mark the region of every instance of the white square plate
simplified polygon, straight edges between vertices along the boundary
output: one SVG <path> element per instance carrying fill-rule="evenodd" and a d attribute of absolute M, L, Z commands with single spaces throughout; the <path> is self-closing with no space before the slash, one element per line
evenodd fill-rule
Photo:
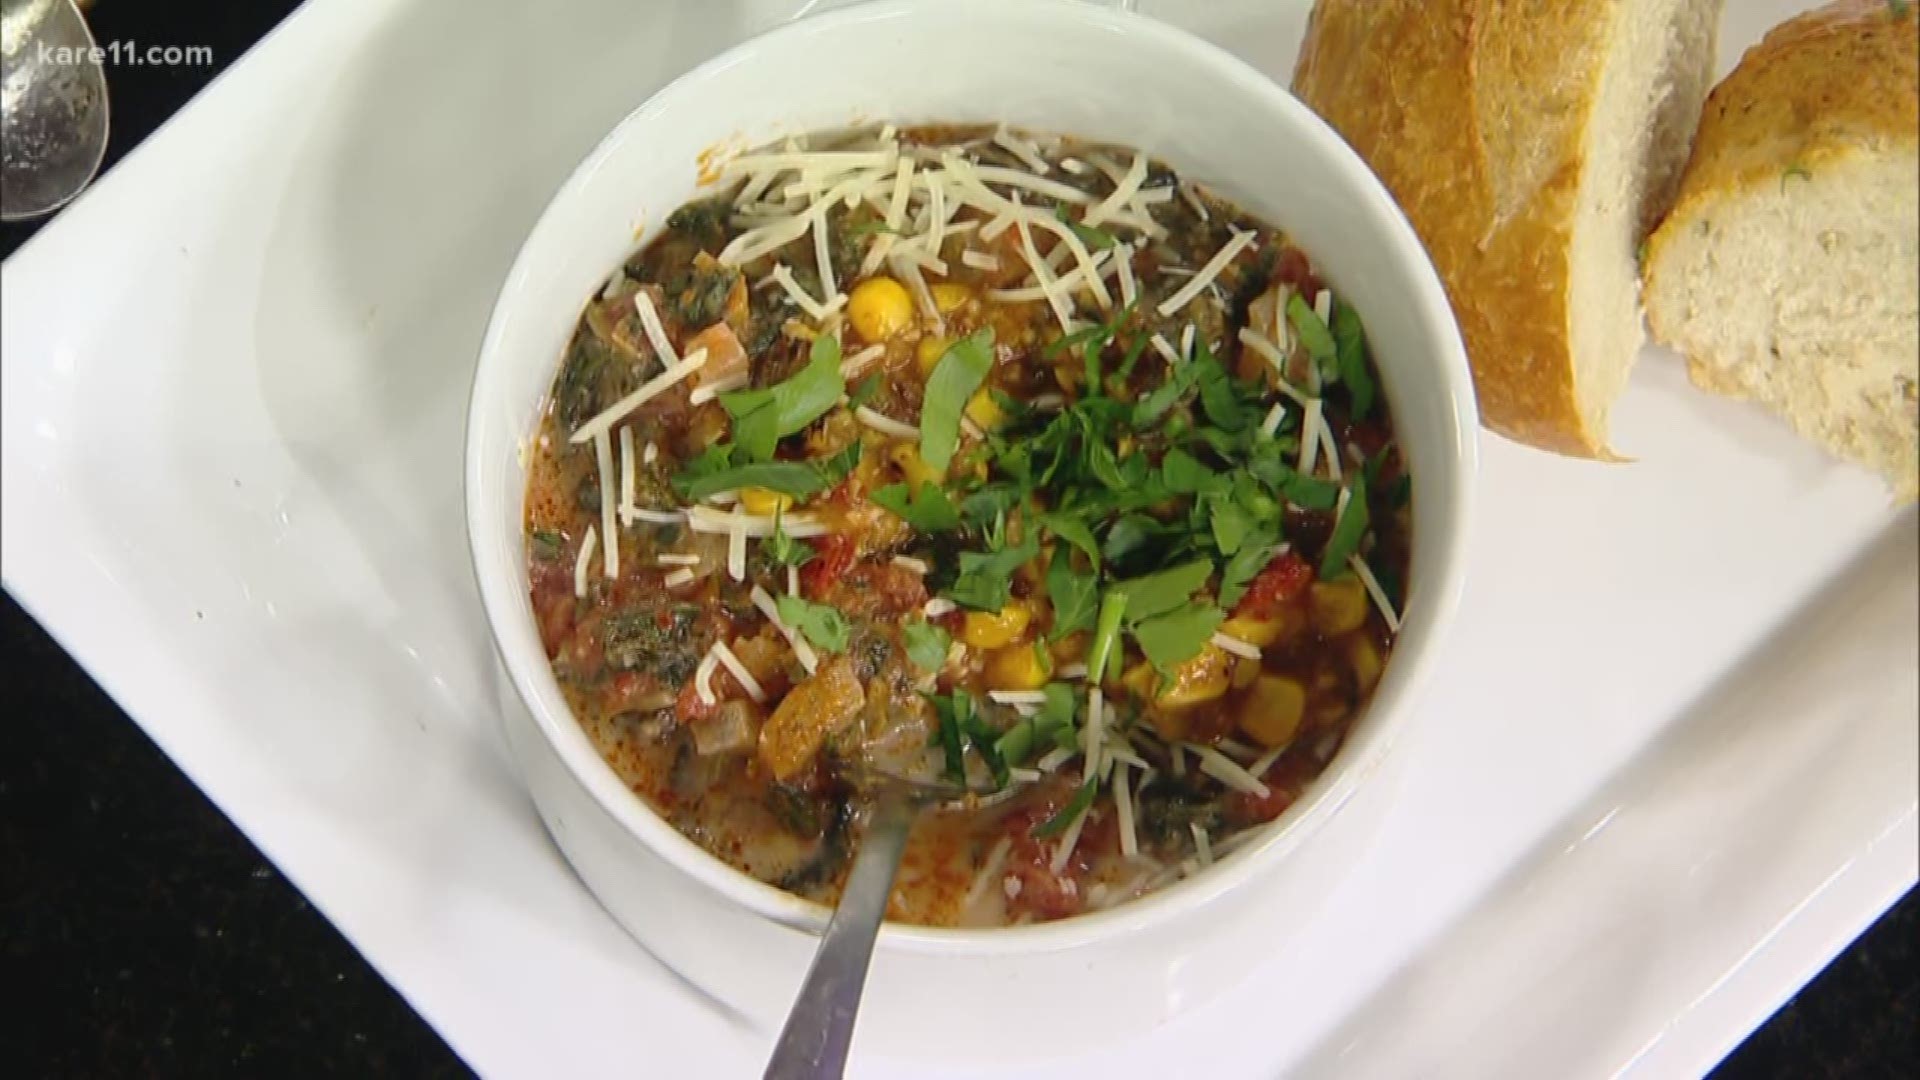
<path fill-rule="evenodd" d="M 629 0 L 312 0 L 0 270 L 0 547 L 5 584 L 481 1073 L 500 1076 L 755 1075 L 771 1038 L 698 997 L 623 936 L 566 869 L 520 790 L 493 731 L 489 648 L 468 571 L 460 506 L 461 427 L 470 369 L 494 290 L 545 199 L 599 136 L 667 79 L 801 6 L 786 0 L 634 4 Z M 1639 464 L 1607 467 L 1556 459 L 1489 437 L 1470 590 L 1426 719 L 1402 748 L 1399 784 L 1376 789 L 1386 823 L 1317 919 L 1243 985 L 1164 1028 L 1060 1064 L 1013 1064 L 1014 1075 L 1675 1075 L 1704 1071 L 1916 878 L 1915 516 L 1891 514 L 1874 480 L 1830 463 L 1755 411 L 1691 392 L 1672 357 L 1650 351 L 1617 415 L 1617 441 Z M 1305 0 L 1144 4 L 1285 79 L 1309 4 Z M 1792 0 L 1736 0 L 1723 28 L 1723 69 L 1770 24 L 1808 5 Z M 860 1076 L 930 1075 L 938 1046 L 921 1062 L 861 1059 Z"/>

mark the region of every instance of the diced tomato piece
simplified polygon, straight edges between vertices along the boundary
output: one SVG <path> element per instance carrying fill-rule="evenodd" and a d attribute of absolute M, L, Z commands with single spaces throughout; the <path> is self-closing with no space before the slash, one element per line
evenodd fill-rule
<path fill-rule="evenodd" d="M 838 534 L 830 534 L 810 541 L 816 552 L 816 557 L 805 564 L 800 571 L 802 590 L 808 597 L 818 600 L 825 594 L 831 585 L 847 573 L 855 561 L 857 549 L 854 539 Z"/>
<path fill-rule="evenodd" d="M 721 698 L 718 693 L 718 686 L 714 687 L 716 699 L 712 704 L 702 700 L 697 691 L 695 679 L 689 678 L 682 688 L 675 705 L 675 716 L 682 725 L 710 718 L 718 709 Z M 718 681 L 717 675 L 714 681 Z"/>
<path fill-rule="evenodd" d="M 1234 611 L 1234 615 L 1258 618 L 1270 618 L 1279 608 L 1300 596 L 1315 578 L 1315 571 L 1305 560 L 1290 551 L 1272 560 L 1251 582 Z"/>

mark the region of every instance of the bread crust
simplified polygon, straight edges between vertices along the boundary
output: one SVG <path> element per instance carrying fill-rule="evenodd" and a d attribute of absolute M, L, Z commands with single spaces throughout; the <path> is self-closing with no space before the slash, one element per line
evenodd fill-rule
<path fill-rule="evenodd" d="M 1757 183 L 1780 184 L 1795 170 L 1815 171 L 1824 161 L 1920 144 L 1920 18 L 1910 4 L 1902 15 L 1885 0 L 1840 0 L 1785 22 L 1767 34 L 1710 94 L 1674 210 L 1649 243 L 1649 255 L 1655 257 L 1680 227 L 1717 200 Z"/>
<path fill-rule="evenodd" d="M 1572 244 L 1584 155 L 1584 132 L 1599 93 L 1613 0 L 1319 0 L 1313 10 L 1294 77 L 1294 91 L 1348 140 L 1392 191 L 1423 241 L 1443 279 L 1470 355 L 1482 419 L 1493 430 L 1533 446 L 1569 455 L 1611 459 L 1605 431 L 1590 430 L 1576 398 L 1572 321 Z"/>

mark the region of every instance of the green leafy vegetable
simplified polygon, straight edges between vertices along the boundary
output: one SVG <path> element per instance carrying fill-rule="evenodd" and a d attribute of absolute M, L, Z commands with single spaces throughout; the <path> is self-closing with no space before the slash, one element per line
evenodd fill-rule
<path fill-rule="evenodd" d="M 920 455 L 927 465 L 936 470 L 945 470 L 951 461 L 959 440 L 959 421 L 967 402 L 985 379 L 993 364 L 993 332 L 988 327 L 952 344 L 941 358 L 927 382 L 922 405 Z"/>
<path fill-rule="evenodd" d="M 760 462 L 711 473 L 691 479 L 684 473 L 676 479 L 676 486 L 685 498 L 696 501 L 717 493 L 749 486 L 755 486 L 798 497 L 810 496 L 831 486 L 820 469 L 809 462 Z"/>
<path fill-rule="evenodd" d="M 809 601 L 799 597 L 782 594 L 776 600 L 776 606 L 782 622 L 804 635 L 813 646 L 825 652 L 840 653 L 846 650 L 852 630 L 844 615 L 834 607 Z"/>
<path fill-rule="evenodd" d="M 1089 647 L 1087 664 L 1089 685 L 1098 686 L 1103 681 L 1109 659 L 1116 650 L 1123 620 L 1129 601 L 1126 592 L 1114 590 L 1107 593 L 1101 600 L 1094 635 Z"/>
<path fill-rule="evenodd" d="M 1354 419 L 1364 419 L 1371 410 L 1375 394 L 1375 385 L 1367 366 L 1364 327 L 1356 309 L 1342 299 L 1334 302 L 1332 332 L 1336 346 L 1336 361 L 1341 383 L 1347 388 Z"/>
<path fill-rule="evenodd" d="M 1219 598 L 1222 607 L 1230 610 L 1239 603 L 1252 579 L 1263 570 L 1272 557 L 1272 550 L 1277 540 L 1277 533 L 1262 533 L 1248 537 L 1223 567 Z"/>
<path fill-rule="evenodd" d="M 877 394 L 883 383 L 883 373 L 875 372 L 867 377 L 849 393 L 847 406 L 850 410 L 859 408 L 870 402 Z"/>
<path fill-rule="evenodd" d="M 1337 346 L 1329 329 L 1303 296 L 1295 292 L 1288 298 L 1287 315 L 1301 342 L 1307 349 L 1312 360 L 1323 374 L 1336 373 Z"/>
<path fill-rule="evenodd" d="M 1038 542 L 1030 537 L 1018 545 L 984 553 L 968 551 L 959 555 L 959 575 L 945 594 L 959 605 L 977 610 L 997 612 L 1003 608 L 1011 597 L 1011 576 L 1023 565 L 1038 554 Z"/>
<path fill-rule="evenodd" d="M 998 787 L 1004 788 L 1010 780 L 1010 772 L 1006 761 L 997 748 L 997 743 L 1000 733 L 991 728 L 977 713 L 970 710 L 968 714 L 957 721 L 968 741 L 986 764 Z"/>
<path fill-rule="evenodd" d="M 1132 632 L 1142 651 L 1157 669 L 1166 671 L 1198 654 L 1224 619 L 1224 612 L 1212 603 L 1187 603 L 1171 611 L 1134 624 Z"/>
<path fill-rule="evenodd" d="M 1056 207 L 1056 217 L 1063 223 L 1090 249 L 1101 250 L 1117 246 L 1118 240 L 1113 234 L 1100 229 L 1082 224 L 1071 217 L 1065 206 Z"/>
<path fill-rule="evenodd" d="M 1039 516 L 1037 523 L 1056 537 L 1072 545 L 1088 555 L 1097 570 L 1101 561 L 1099 542 L 1086 522 L 1077 516 L 1063 512 L 1051 512 Z"/>
<path fill-rule="evenodd" d="M 1151 428 L 1190 391 L 1199 377 L 1200 369 L 1196 364 L 1188 363 L 1172 369 L 1165 383 L 1142 397 L 1135 404 L 1132 419 L 1133 426 L 1137 429 Z"/>
<path fill-rule="evenodd" d="M 798 567 L 812 560 L 816 555 L 814 548 L 787 533 L 782 526 L 782 511 L 776 511 L 772 534 L 762 550 L 778 565 Z"/>
<path fill-rule="evenodd" d="M 1318 574 L 1322 580 L 1331 579 L 1346 571 L 1349 557 L 1357 552 L 1370 524 L 1365 476 L 1356 476 L 1344 510 L 1340 515 L 1323 551 Z"/>
<path fill-rule="evenodd" d="M 1098 577 L 1097 572 L 1083 572 L 1073 569 L 1071 553 L 1064 547 L 1056 547 L 1046 577 L 1048 597 L 1053 609 L 1054 621 L 1048 635 L 1049 640 L 1057 640 L 1079 630 L 1091 628 L 1094 624 Z"/>
<path fill-rule="evenodd" d="M 936 673 L 944 667 L 951 644 L 950 635 L 942 628 L 926 621 L 907 624 L 903 630 L 903 641 L 909 660 L 924 670 Z"/>
<path fill-rule="evenodd" d="M 1221 485 L 1219 475 L 1182 449 L 1172 449 L 1165 454 L 1161 462 L 1161 472 L 1163 481 L 1170 492 L 1181 494 L 1196 494 L 1219 489 Z"/>
<path fill-rule="evenodd" d="M 965 782 L 964 727 L 974 712 L 972 696 L 962 690 L 947 696 L 928 694 L 922 696 L 935 708 L 938 724 L 934 738 L 942 748 L 946 776 L 956 782 Z"/>
<path fill-rule="evenodd" d="M 1056 814 L 1030 830 L 1030 836 L 1037 839 L 1049 839 L 1062 833 L 1082 814 L 1091 806 L 1098 787 L 1098 779 L 1088 779 Z"/>
<path fill-rule="evenodd" d="M 1213 568 L 1209 561 L 1201 560 L 1116 584 L 1113 589 L 1124 595 L 1127 618 L 1133 623 L 1173 611 L 1185 603 L 1211 576 Z"/>
<path fill-rule="evenodd" d="M 845 381 L 840 372 L 840 350 L 837 340 L 822 334 L 812 343 L 809 364 L 792 377 L 772 387 L 720 394 L 720 401 L 735 421 L 734 442 L 752 462 L 771 459 L 779 439 L 799 432 L 833 407 L 845 391 Z"/>
<path fill-rule="evenodd" d="M 907 483 L 899 483 L 877 489 L 869 495 L 871 501 L 894 513 L 914 528 L 923 532 L 941 532 L 960 528 L 962 516 L 944 489 L 931 483 L 918 484 L 909 496 Z"/>

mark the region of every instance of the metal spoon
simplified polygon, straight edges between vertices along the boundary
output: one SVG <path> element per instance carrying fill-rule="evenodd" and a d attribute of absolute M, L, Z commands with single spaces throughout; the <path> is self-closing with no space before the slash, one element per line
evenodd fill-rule
<path fill-rule="evenodd" d="M 94 39 L 73 0 L 0 0 L 0 220 L 21 220 L 49 213 L 72 199 L 94 178 L 106 149 L 109 121 L 106 83 Z"/>
<path fill-rule="evenodd" d="M 871 802 L 868 828 L 832 918 L 765 1071 L 765 1080 L 828 1080 L 844 1075 L 853 1026 L 861 999 L 873 949 L 912 824 L 929 804 L 967 795 L 972 789 L 951 784 L 910 779 L 868 769 L 850 776 Z"/>

